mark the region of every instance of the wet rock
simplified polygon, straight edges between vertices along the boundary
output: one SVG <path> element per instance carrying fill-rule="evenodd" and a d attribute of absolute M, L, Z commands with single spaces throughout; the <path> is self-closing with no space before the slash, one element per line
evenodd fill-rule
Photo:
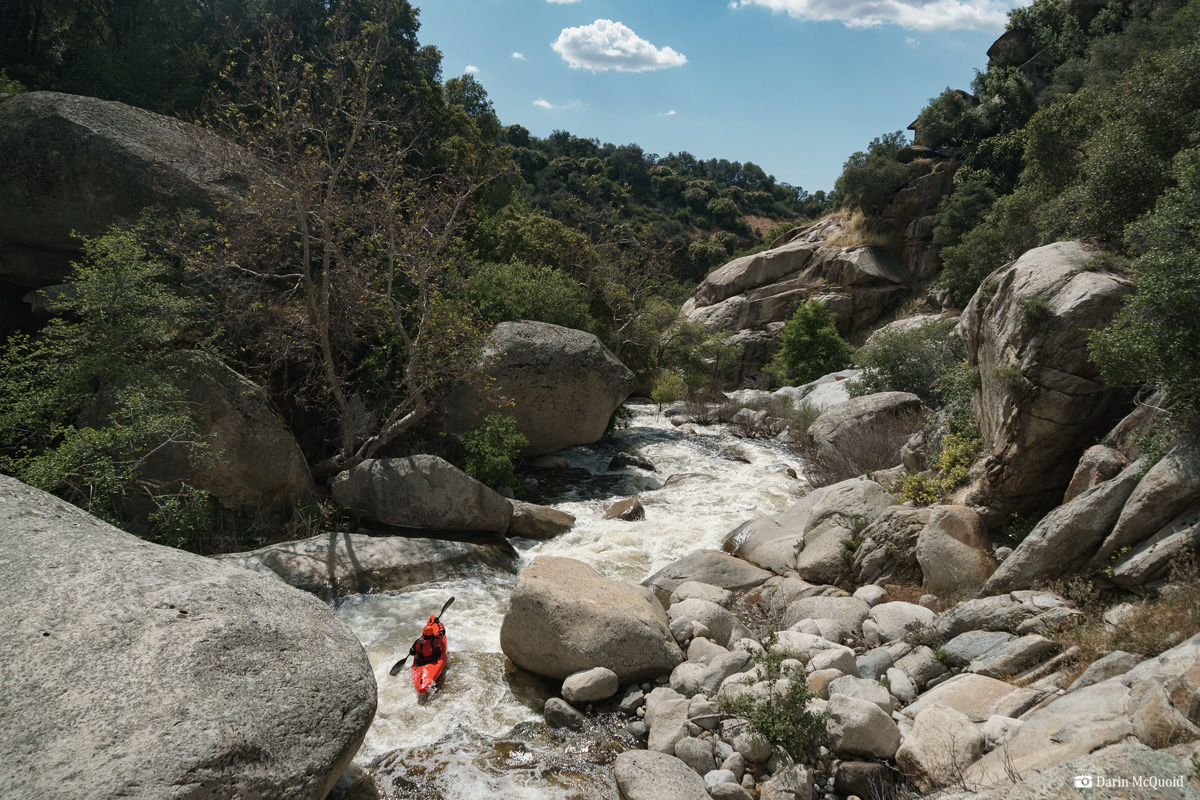
<path fill-rule="evenodd" d="M 576 560 L 541 556 L 521 572 L 500 631 L 501 649 L 517 666 L 543 676 L 560 680 L 575 672 L 602 665 L 614 671 L 623 683 L 667 674 L 684 659 L 669 630 L 667 616 L 648 588 L 603 578 L 590 568 Z"/>
<path fill-rule="evenodd" d="M 384 591 L 399 591 L 415 585 L 464 577 L 484 567 L 511 573 L 516 571 L 517 554 L 507 542 L 498 536 L 483 534 L 473 537 L 473 542 L 399 536 L 374 536 L 331 532 L 302 540 L 273 545 L 249 552 L 213 556 L 214 560 L 272 577 L 326 600 L 348 595 Z"/>
<path fill-rule="evenodd" d="M 615 519 L 620 519 L 624 521 L 638 521 L 645 518 L 645 509 L 637 498 L 631 498 L 614 503 L 605 510 L 604 519 L 608 520 Z"/>
<path fill-rule="evenodd" d="M 575 673 L 567 677 L 563 682 L 562 691 L 563 698 L 573 705 L 593 703 L 605 700 L 615 695 L 619 687 L 619 681 L 616 673 L 603 667 L 597 667 L 593 669 Z"/>
<path fill-rule="evenodd" d="M 704 780 L 679 759 L 665 753 L 649 750 L 629 750 L 617 756 L 613 768 L 618 790 L 624 800 L 710 800 Z"/>
<path fill-rule="evenodd" d="M 547 723 L 551 728 L 560 729 L 581 730 L 587 725 L 587 719 L 583 714 L 575 709 L 565 700 L 561 698 L 551 698 L 544 704 L 543 715 Z"/>
<path fill-rule="evenodd" d="M 639 455 L 621 451 L 616 454 L 611 460 L 608 466 L 608 470 L 619 470 L 631 467 L 653 472 L 657 471 L 652 462 L 648 459 Z"/>
<path fill-rule="evenodd" d="M 552 508 L 513 500 L 509 500 L 514 509 L 507 535 L 538 540 L 546 540 L 573 529 L 576 519 L 574 515 Z"/>
<path fill-rule="evenodd" d="M 416 455 L 404 458 L 370 459 L 338 475 L 332 483 L 332 495 L 342 507 L 384 524 L 434 530 L 491 531 L 502 534 L 508 530 L 513 508 L 503 497 L 439 457 L 430 455 Z"/>
<path fill-rule="evenodd" d="M 982 756 L 983 736 L 965 715 L 947 706 L 937 704 L 928 706 L 915 716 L 911 730 L 896 752 L 896 765 L 922 791 L 927 793 L 956 784 L 967 768 Z"/>
<path fill-rule="evenodd" d="M 324 797 L 356 753 L 376 711 L 376 679 L 360 643 L 324 602 L 279 582 L 221 562 L 144 541 L 114 528 L 57 498 L 0 475 L 0 515 L 5 521 L 6 607 L 0 618 L 0 646 L 5 662 L 0 690 L 0 780 L 5 795 L 24 797 L 159 798 L 200 792 L 209 797 Z"/>

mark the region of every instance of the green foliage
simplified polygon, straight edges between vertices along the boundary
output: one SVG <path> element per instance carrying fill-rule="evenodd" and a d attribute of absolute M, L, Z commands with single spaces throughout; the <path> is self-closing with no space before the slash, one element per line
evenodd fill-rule
<path fill-rule="evenodd" d="M 1090 340 L 1091 355 L 1108 381 L 1116 385 L 1152 384 L 1165 391 L 1171 401 L 1192 412 L 1200 408 L 1200 323 L 1195 312 L 1200 302 L 1200 192 L 1200 148 L 1192 148 L 1178 155 L 1174 173 L 1177 183 L 1160 198 L 1154 210 L 1129 228 L 1129 237 L 1143 252 L 1132 264 L 1137 293 L 1130 297 L 1110 327 L 1093 333 Z"/>
<path fill-rule="evenodd" d="M 1049 316 L 1050 312 L 1049 301 L 1043 296 L 1037 294 L 1017 299 L 1017 304 L 1023 316 L 1025 323 L 1034 326 Z"/>
<path fill-rule="evenodd" d="M 515 488 L 519 485 L 514 470 L 514 462 L 523 446 L 529 443 L 527 438 L 518 431 L 515 419 L 508 415 L 493 413 L 488 416 L 482 425 L 463 434 L 460 441 L 466 453 L 466 473 L 477 480 L 495 488 L 506 486 Z"/>
<path fill-rule="evenodd" d="M 859 209 L 871 216 L 879 215 L 910 176 L 908 167 L 897 160 L 897 155 L 908 143 L 902 130 L 873 139 L 865 153 L 860 151 L 852 154 L 845 164 L 835 187 L 840 197 L 840 205 L 846 208 Z"/>
<path fill-rule="evenodd" d="M 951 364 L 956 364 L 962 360 L 962 342 L 955 332 L 956 321 L 926 322 L 918 327 L 879 333 L 872 337 L 870 344 L 860 349 L 855 357 L 856 363 L 864 372 L 847 387 L 853 397 L 888 391 L 909 392 L 917 395 L 928 405 L 936 396 L 934 387 L 939 375 Z"/>
<path fill-rule="evenodd" d="M 949 433 L 942 438 L 940 451 L 934 465 L 944 490 L 949 491 L 966 483 L 970 467 L 974 464 L 982 443 L 981 439 L 967 431 L 957 433 Z"/>
<path fill-rule="evenodd" d="M 958 244 L 940 251 L 943 267 L 939 281 L 950 290 L 953 302 L 963 308 L 987 276 L 1001 266 L 1043 242 L 1031 219 L 1034 204 L 1032 196 L 1026 191 L 1020 190 L 997 200 L 985 216 L 984 221 L 962 237 Z"/>
<path fill-rule="evenodd" d="M 27 90 L 20 82 L 9 77 L 5 69 L 0 69 L 0 93 L 22 93 Z"/>
<path fill-rule="evenodd" d="M 780 348 L 763 371 L 774 383 L 781 385 L 803 384 L 848 365 L 854 357 L 854 348 L 839 335 L 832 315 L 820 301 L 806 300 L 797 307 L 780 334 Z"/>
<path fill-rule="evenodd" d="M 964 92 L 947 87 L 937 98 L 933 98 L 920 115 L 916 123 L 915 143 L 921 145 L 933 148 L 948 146 L 961 146 L 965 139 L 976 137 L 980 118 L 973 111 L 977 104 L 973 97 Z"/>
<path fill-rule="evenodd" d="M 763 736 L 776 747 L 795 759 L 800 760 L 825 741 L 828 712 L 813 713 L 807 709 L 814 698 L 803 670 L 785 670 L 782 663 L 787 657 L 785 652 L 776 649 L 778 634 L 770 629 L 763 638 L 763 652 L 751 651 L 756 665 L 755 683 L 767 686 L 766 698 L 747 692 L 736 695 L 733 700 L 723 702 L 723 710 L 748 720 L 751 730 Z"/>
<path fill-rule="evenodd" d="M 491 322 L 515 320 L 535 320 L 582 330 L 591 330 L 595 325 L 590 315 L 588 297 L 583 287 L 566 274 L 549 266 L 533 265 L 515 259 L 506 264 L 488 263 L 477 265 L 467 280 L 467 288 L 471 301 L 478 309 L 483 318 Z"/>
<path fill-rule="evenodd" d="M 673 369 L 664 369 L 656 376 L 649 396 L 658 406 L 660 410 L 663 406 L 672 404 L 683 399 L 686 394 L 687 386 L 681 374 Z"/>
<path fill-rule="evenodd" d="M 898 494 L 903 502 L 912 502 L 919 506 L 923 506 L 933 504 L 941 498 L 942 490 L 941 481 L 927 473 L 912 473 L 905 476 L 901 483 Z"/>
<path fill-rule="evenodd" d="M 208 496 L 184 483 L 160 484 L 144 468 L 158 454 L 183 453 L 192 464 L 202 464 L 207 454 L 175 378 L 201 366 L 203 354 L 191 348 L 189 325 L 199 317 L 200 305 L 173 289 L 168 261 L 145 246 L 149 228 L 115 229 L 105 236 L 84 240 L 84 257 L 69 277 L 73 288 L 59 299 L 65 316 L 53 319 L 37 339 L 16 335 L 5 344 L 0 375 L 0 470 L 57 495 L 107 520 L 124 526 L 151 524 L 134 530 L 167 542 L 195 544 L 189 537 L 210 523 Z"/>

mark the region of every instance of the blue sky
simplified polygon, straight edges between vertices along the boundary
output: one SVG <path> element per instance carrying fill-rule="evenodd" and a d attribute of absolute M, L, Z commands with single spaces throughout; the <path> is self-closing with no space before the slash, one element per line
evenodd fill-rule
<path fill-rule="evenodd" d="M 698 157 L 754 162 L 780 180 L 813 191 L 832 188 L 846 158 L 881 134 L 906 128 L 925 104 L 947 86 L 968 89 L 975 70 L 986 66 L 986 50 L 1003 29 L 1006 12 L 1028 0 L 576 0 L 413 0 L 420 9 L 420 41 L 442 50 L 444 78 L 471 72 L 485 87 L 503 124 L 519 123 L 541 138 L 556 129 L 614 144 L 637 143 L 650 153 L 689 152 Z"/>

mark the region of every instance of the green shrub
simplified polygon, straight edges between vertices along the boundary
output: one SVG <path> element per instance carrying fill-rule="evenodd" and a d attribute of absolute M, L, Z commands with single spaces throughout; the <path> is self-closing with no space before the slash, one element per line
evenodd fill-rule
<path fill-rule="evenodd" d="M 58 298 L 65 315 L 51 320 L 37 339 L 17 335 L 6 342 L 0 357 L 0 470 L 66 500 L 106 520 L 165 543 L 201 547 L 197 538 L 211 522 L 209 495 L 184 483 L 164 485 L 147 477 L 141 465 L 154 453 L 169 445 L 194 465 L 202 465 L 209 456 L 176 379 L 200 367 L 211 356 L 190 346 L 188 336 L 202 309 L 197 301 L 180 295 L 168 260 L 147 248 L 148 226 L 139 226 L 84 240 L 84 257 L 68 278 L 74 288 Z"/>
<path fill-rule="evenodd" d="M 769 630 L 763 637 L 763 652 L 752 652 L 756 667 L 754 683 L 767 686 L 767 698 L 761 698 L 750 693 L 737 694 L 733 700 L 723 702 L 722 709 L 748 721 L 751 730 L 763 736 L 776 747 L 794 759 L 800 760 L 825 741 L 828 712 L 814 713 L 807 708 L 814 698 L 803 670 L 784 670 L 782 663 L 787 657 L 785 652 L 775 649 L 779 638 L 774 630 Z M 778 684 L 786 680 L 786 688 L 781 690 Z"/>
<path fill-rule="evenodd" d="M 655 379 L 650 394 L 651 400 L 655 402 L 661 411 L 663 406 L 672 404 L 682 400 L 686 393 L 687 386 L 682 376 L 676 371 L 668 369 L 660 372 Z"/>
<path fill-rule="evenodd" d="M 854 356 L 854 348 L 839 335 L 832 315 L 820 301 L 806 300 L 797 307 L 780 334 L 780 348 L 763 371 L 775 385 L 796 385 L 806 383 L 850 364 Z"/>
<path fill-rule="evenodd" d="M 908 180 L 909 172 L 908 166 L 897 161 L 897 154 L 908 144 L 905 134 L 900 130 L 872 140 L 866 152 L 856 152 L 845 162 L 842 174 L 837 181 L 835 187 L 840 196 L 840 204 L 842 208 L 859 209 L 871 216 L 879 215 Z"/>
<path fill-rule="evenodd" d="M 486 263 L 478 265 L 469 277 L 467 283 L 469 296 L 484 318 L 491 322 L 518 320 L 534 320 L 582 330 L 590 330 L 595 326 L 588 310 L 588 299 L 585 289 L 562 271 L 546 266 L 530 265 L 519 259 L 504 264 Z"/>
<path fill-rule="evenodd" d="M 917 395 L 928 405 L 936 398 L 934 387 L 938 377 L 950 364 L 959 362 L 962 357 L 962 341 L 955 333 L 956 321 L 950 320 L 941 322 L 931 321 L 914 328 L 879 333 L 856 354 L 855 360 L 863 373 L 847 387 L 853 397 L 887 391 L 909 392 Z"/>
<path fill-rule="evenodd" d="M 938 473 L 942 487 L 946 492 L 966 483 L 970 467 L 974 464 L 982 442 L 979 438 L 966 432 L 950 433 L 943 437 L 940 451 L 934 465 Z"/>
<path fill-rule="evenodd" d="M 466 453 L 466 473 L 477 480 L 493 487 L 507 486 L 515 488 L 519 485 L 514 470 L 514 462 L 521 448 L 528 443 L 527 438 L 517 430 L 516 422 L 511 416 L 495 413 L 488 416 L 482 425 L 462 435 L 461 442 Z"/>
<path fill-rule="evenodd" d="M 927 473 L 911 473 L 902 480 L 899 491 L 899 495 L 902 501 L 906 502 L 910 501 L 920 506 L 930 505 L 936 502 L 941 498 L 942 486 L 940 481 Z"/>
<path fill-rule="evenodd" d="M 10 78 L 4 69 L 0 69 L 0 93 L 22 93 L 26 92 L 26 88 L 18 81 Z"/>

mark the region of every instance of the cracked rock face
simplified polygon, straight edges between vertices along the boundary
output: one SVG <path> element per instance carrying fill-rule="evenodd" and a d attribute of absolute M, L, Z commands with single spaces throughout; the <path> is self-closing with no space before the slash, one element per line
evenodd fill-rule
<path fill-rule="evenodd" d="M 1089 269 L 1092 256 L 1079 242 L 1060 242 L 1029 251 L 1020 258 L 993 273 L 978 290 L 965 311 L 959 327 L 967 346 L 969 365 L 978 369 L 982 388 L 976 392 L 972 406 L 985 440 L 992 444 L 982 460 L 983 473 L 973 488 L 972 503 L 1003 512 L 1033 510 L 1058 504 L 1081 452 L 1120 417 L 1123 393 L 1108 386 L 1088 359 L 1087 340 L 1091 330 L 1106 326 L 1133 285 L 1125 278 Z"/>

